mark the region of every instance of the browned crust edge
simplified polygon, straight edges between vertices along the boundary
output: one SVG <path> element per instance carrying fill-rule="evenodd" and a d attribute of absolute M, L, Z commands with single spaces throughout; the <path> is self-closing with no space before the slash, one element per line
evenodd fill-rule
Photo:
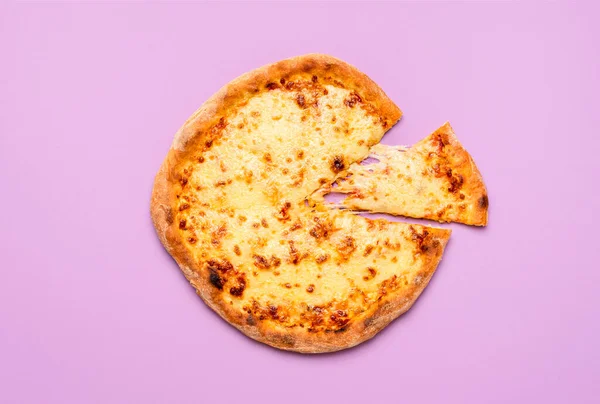
<path fill-rule="evenodd" d="M 450 143 L 447 153 L 451 156 L 453 161 L 458 162 L 456 166 L 452 167 L 453 172 L 461 173 L 464 177 L 464 185 L 462 191 L 468 198 L 464 201 L 474 208 L 464 220 L 455 220 L 457 222 L 469 225 L 482 226 L 487 226 L 488 214 L 489 200 L 485 184 L 483 178 L 472 157 L 459 141 L 454 131 L 449 122 L 445 122 L 442 126 L 435 131 L 434 134 L 439 133 L 445 134 Z"/>
<path fill-rule="evenodd" d="M 184 151 L 188 142 L 195 140 L 201 140 L 201 134 L 217 122 L 228 110 L 244 100 L 260 92 L 265 90 L 266 85 L 281 78 L 287 79 L 292 76 L 303 75 L 309 78 L 313 75 L 322 77 L 329 76 L 343 83 L 346 88 L 359 92 L 364 102 L 374 106 L 379 116 L 390 120 L 390 127 L 400 119 L 402 112 L 376 83 L 355 67 L 339 59 L 323 54 L 308 54 L 287 59 L 255 69 L 236 78 L 221 88 L 202 105 L 183 125 L 175 136 L 172 149 Z"/>
<path fill-rule="evenodd" d="M 249 337 L 277 348 L 306 353 L 331 352 L 351 347 L 371 338 L 391 321 L 409 309 L 427 284 L 439 262 L 451 231 L 442 229 L 431 229 L 438 240 L 437 247 L 427 252 L 421 283 L 410 288 L 407 293 L 373 307 L 372 312 L 363 314 L 363 322 L 358 318 L 342 333 L 318 333 L 312 334 L 294 329 L 284 332 L 264 324 L 251 324 L 243 313 L 234 310 L 224 303 L 215 289 L 211 288 L 206 271 L 194 267 L 195 263 L 190 251 L 186 248 L 180 238 L 174 221 L 177 191 L 179 186 L 175 170 L 181 162 L 186 160 L 188 153 L 194 151 L 198 142 L 203 142 L 209 129 L 239 103 L 265 89 L 266 84 L 275 78 L 301 74 L 312 75 L 326 75 L 340 80 L 346 87 L 359 92 L 364 101 L 372 105 L 380 116 L 390 121 L 390 126 L 397 122 L 402 113 L 377 84 L 353 66 L 330 56 L 318 54 L 309 54 L 288 59 L 256 69 L 233 80 L 208 99 L 183 125 L 176 134 L 172 145 L 155 179 L 151 200 L 150 213 L 157 234 L 162 244 L 177 263 L 204 302 L 222 317 Z"/>

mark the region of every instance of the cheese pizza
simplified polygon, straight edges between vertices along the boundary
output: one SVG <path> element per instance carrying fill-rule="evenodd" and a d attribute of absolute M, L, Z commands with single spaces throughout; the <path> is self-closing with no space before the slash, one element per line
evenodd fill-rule
<path fill-rule="evenodd" d="M 311 54 L 281 61 L 258 69 L 233 80 L 202 105 L 179 130 L 156 177 L 151 202 L 151 214 L 158 236 L 198 294 L 218 314 L 249 337 L 277 348 L 307 353 L 330 352 L 354 346 L 372 337 L 392 320 L 410 308 L 430 280 L 441 258 L 451 230 L 364 218 L 347 211 L 333 210 L 322 204 L 307 204 L 307 198 L 320 188 L 345 175 L 352 164 L 365 158 L 370 149 L 401 116 L 401 111 L 372 80 L 352 66 L 330 56 Z"/>

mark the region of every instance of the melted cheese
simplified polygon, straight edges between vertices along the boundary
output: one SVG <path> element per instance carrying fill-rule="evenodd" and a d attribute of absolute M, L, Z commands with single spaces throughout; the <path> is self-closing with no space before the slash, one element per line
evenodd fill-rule
<path fill-rule="evenodd" d="M 219 139 L 207 150 L 182 165 L 180 175 L 184 180 L 176 218 L 182 237 L 201 270 L 208 272 L 213 287 L 221 291 L 225 303 L 258 321 L 269 321 L 276 327 L 301 327 L 311 331 L 341 329 L 387 294 L 397 293 L 422 281 L 423 243 L 445 243 L 450 232 L 438 229 L 436 233 L 421 226 L 374 221 L 346 212 L 329 210 L 320 205 L 308 206 L 305 199 L 319 188 L 332 182 L 354 162 L 364 159 L 371 145 L 379 141 L 385 130 L 378 117 L 373 115 L 367 105 L 347 101 L 355 96 L 348 90 L 330 85 L 322 86 L 308 83 L 306 87 L 289 91 L 281 88 L 258 94 L 227 117 Z"/>
<path fill-rule="evenodd" d="M 345 208 L 436 220 L 442 222 L 458 222 L 476 225 L 485 225 L 487 220 L 487 198 L 485 188 L 478 171 L 469 155 L 459 142 L 449 124 L 446 124 L 411 148 L 403 146 L 389 146 L 378 144 L 371 149 L 369 157 L 376 159 L 376 163 L 365 165 L 354 163 L 349 169 L 347 178 L 339 180 L 335 188 L 322 190 L 315 200 L 330 191 L 338 193 L 350 194 L 340 204 Z"/>

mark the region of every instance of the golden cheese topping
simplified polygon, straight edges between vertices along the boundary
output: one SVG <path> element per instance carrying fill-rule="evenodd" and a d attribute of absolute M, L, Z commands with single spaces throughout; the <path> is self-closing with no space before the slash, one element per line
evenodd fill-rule
<path fill-rule="evenodd" d="M 371 149 L 369 157 L 379 161 L 369 165 L 353 164 L 348 171 L 349 177 L 338 180 L 337 187 L 321 192 L 326 193 L 330 191 L 349 194 L 340 205 L 349 209 L 385 213 L 410 217 L 436 220 L 442 222 L 458 222 L 472 225 L 485 226 L 487 222 L 488 197 L 480 174 L 471 157 L 458 141 L 450 125 L 446 123 L 433 133 L 410 148 L 402 146 L 389 146 L 378 144 Z"/>
<path fill-rule="evenodd" d="M 308 347 L 291 338 L 277 343 L 269 340 L 271 330 L 282 336 L 291 331 L 316 335 L 345 332 L 353 323 L 364 322 L 392 298 L 408 302 L 416 298 L 432 274 L 450 234 L 449 230 L 369 219 L 348 212 L 328 209 L 321 203 L 309 205 L 306 199 L 317 190 L 344 175 L 350 165 L 363 159 L 393 123 L 381 118 L 361 94 L 346 88 L 340 83 L 315 77 L 298 76 L 273 81 L 260 91 L 229 110 L 209 131 L 213 136 L 199 144 L 175 167 L 173 175 L 178 180 L 176 202 L 172 218 L 190 260 L 180 264 L 190 281 L 213 308 L 248 335 L 281 348 L 317 352 L 325 349 Z M 342 343 L 337 350 L 361 342 L 357 341 Z"/>

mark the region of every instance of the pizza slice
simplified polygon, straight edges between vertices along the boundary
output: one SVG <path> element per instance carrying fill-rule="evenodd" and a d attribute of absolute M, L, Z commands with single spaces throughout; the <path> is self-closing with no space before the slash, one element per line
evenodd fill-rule
<path fill-rule="evenodd" d="M 484 227 L 487 223 L 488 197 L 483 180 L 472 158 L 459 142 L 449 123 L 445 124 L 412 147 L 376 145 L 371 148 L 370 157 L 379 161 L 368 165 L 356 163 L 349 167 L 348 176 L 337 181 L 336 186 L 321 193 L 333 192 L 347 194 L 341 205 L 347 209 L 369 211 L 444 222 L 456 222 Z"/>

